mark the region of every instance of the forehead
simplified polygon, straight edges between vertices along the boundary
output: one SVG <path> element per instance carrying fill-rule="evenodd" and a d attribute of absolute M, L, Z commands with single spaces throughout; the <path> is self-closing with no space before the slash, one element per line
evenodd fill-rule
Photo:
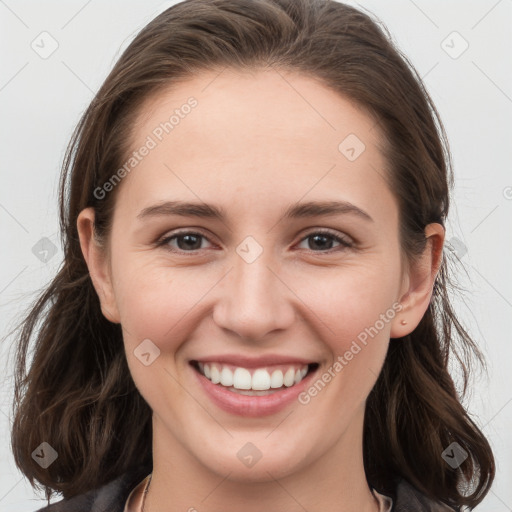
<path fill-rule="evenodd" d="M 331 200 L 338 193 L 348 193 L 354 202 L 358 200 L 367 206 L 386 185 L 384 178 L 386 165 L 379 147 L 383 141 L 375 120 L 348 99 L 312 78 L 301 74 L 279 70 L 237 71 L 226 69 L 202 73 L 155 95 L 147 100 L 141 109 L 133 130 L 131 147 L 135 150 L 151 142 L 152 148 L 126 180 L 133 200 L 139 204 L 149 195 L 154 199 L 165 190 L 172 194 L 194 196 L 224 196 L 228 201 L 247 193 L 243 200 L 256 203 L 270 196 L 278 202 L 298 201 L 307 194 L 310 201 L 329 192 Z"/>
<path fill-rule="evenodd" d="M 204 72 L 187 81 L 176 84 L 148 99 L 141 110 L 134 134 L 135 143 L 142 142 L 139 137 L 157 130 L 155 136 L 159 139 L 159 125 L 169 121 L 174 113 L 178 111 L 171 122 L 173 131 L 162 133 L 163 138 L 171 138 L 178 142 L 180 138 L 195 139 L 194 147 L 186 146 L 179 149 L 182 156 L 197 155 L 198 151 L 239 157 L 239 143 L 252 148 L 250 157 L 261 157 L 258 150 L 263 146 L 279 155 L 286 151 L 288 158 L 298 157 L 308 151 L 315 155 L 330 158 L 339 156 L 339 143 L 351 133 L 367 144 L 376 144 L 380 137 L 376 121 L 348 99 L 323 85 L 319 80 L 294 72 L 273 69 L 265 70 L 241 71 L 226 69 L 217 72 Z M 186 106 L 187 100 L 192 97 L 196 100 L 197 105 L 191 109 Z"/>

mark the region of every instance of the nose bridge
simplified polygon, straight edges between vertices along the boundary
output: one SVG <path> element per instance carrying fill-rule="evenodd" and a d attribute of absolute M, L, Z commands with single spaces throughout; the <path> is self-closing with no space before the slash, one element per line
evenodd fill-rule
<path fill-rule="evenodd" d="M 249 240 L 247 247 L 242 243 L 237 249 L 232 270 L 227 277 L 220 300 L 216 306 L 214 318 L 219 326 L 234 331 L 240 336 L 245 338 L 256 339 L 262 338 L 269 332 L 276 329 L 284 329 L 292 322 L 294 317 L 293 306 L 289 299 L 290 291 L 276 275 L 279 272 L 274 269 L 279 266 L 273 260 L 271 250 L 264 250 L 254 259 L 246 256 L 256 249 Z M 249 247 L 249 251 L 243 251 Z"/>

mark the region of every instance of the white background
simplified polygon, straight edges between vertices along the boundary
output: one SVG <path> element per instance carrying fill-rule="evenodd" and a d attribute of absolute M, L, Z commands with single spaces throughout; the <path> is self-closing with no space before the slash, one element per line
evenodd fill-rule
<path fill-rule="evenodd" d="M 369 0 L 355 4 L 376 14 L 388 27 L 399 46 L 405 51 L 423 78 L 439 110 L 450 140 L 456 178 L 453 207 L 449 220 L 447 238 L 457 250 L 469 277 L 460 276 L 466 292 L 455 304 L 488 359 L 489 372 L 475 375 L 472 392 L 466 401 L 473 418 L 489 438 L 497 458 L 498 472 L 494 486 L 478 510 L 484 512 L 512 510 L 512 382 L 510 364 L 512 357 L 511 328 L 512 306 L 511 254 L 512 250 L 512 74 L 510 56 L 512 48 L 512 0 L 450 1 L 404 0 L 383 1 Z M 1 159 L 0 214 L 2 258 L 0 268 L 0 294 L 1 336 L 5 337 L 39 289 L 53 276 L 61 261 L 57 216 L 57 182 L 64 151 L 76 123 L 120 53 L 150 19 L 174 2 L 73 0 L 65 2 L 0 0 L 0 102 L 1 114 L 0 155 Z M 12 337 L 6 337 L 0 346 L 2 380 L 0 388 L 0 511 L 30 512 L 45 504 L 14 465 L 10 449 L 9 431 L 11 412 Z M 30 46 L 46 30 L 59 44 L 55 52 L 44 60 Z M 31 250 L 45 236 L 58 247 L 57 253 L 44 264 Z M 457 58 L 451 58 L 464 48 L 464 39 L 470 46 Z"/>

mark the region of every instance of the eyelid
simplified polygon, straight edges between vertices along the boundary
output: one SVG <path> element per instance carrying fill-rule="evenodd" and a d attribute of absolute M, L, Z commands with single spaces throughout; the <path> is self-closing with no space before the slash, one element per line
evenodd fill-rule
<path fill-rule="evenodd" d="M 301 241 L 310 236 L 314 234 L 325 234 L 342 241 L 347 244 L 354 245 L 356 244 L 356 241 L 350 236 L 344 233 L 340 232 L 334 231 L 328 228 L 313 228 L 302 235 Z"/>

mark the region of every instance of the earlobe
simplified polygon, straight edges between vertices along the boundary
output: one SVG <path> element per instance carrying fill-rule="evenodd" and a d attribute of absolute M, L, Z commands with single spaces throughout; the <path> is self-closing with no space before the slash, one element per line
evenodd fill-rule
<path fill-rule="evenodd" d="M 115 300 L 107 255 L 94 236 L 94 223 L 95 213 L 93 208 L 89 207 L 81 211 L 77 219 L 77 228 L 79 236 L 82 253 L 86 262 L 93 285 L 99 298 L 103 315 L 110 321 L 114 323 L 120 323 L 119 314 Z"/>
<path fill-rule="evenodd" d="M 410 263 L 405 281 L 405 290 L 400 299 L 402 309 L 392 322 L 390 337 L 399 338 L 411 333 L 417 326 L 427 310 L 431 300 L 434 284 L 442 262 L 442 252 L 445 234 L 445 228 L 440 223 L 431 223 L 425 227 L 426 246 L 420 257 L 415 261 Z"/>

